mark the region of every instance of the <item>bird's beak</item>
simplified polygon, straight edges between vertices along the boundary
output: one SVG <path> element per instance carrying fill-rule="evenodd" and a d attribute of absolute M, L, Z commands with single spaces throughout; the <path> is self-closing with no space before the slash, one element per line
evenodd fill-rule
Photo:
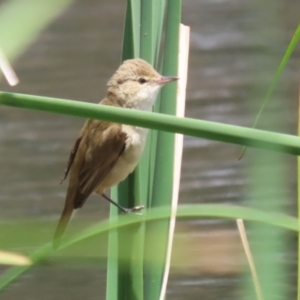
<path fill-rule="evenodd" d="M 179 77 L 168 76 L 164 76 L 163 78 L 162 76 L 160 80 L 158 80 L 158 84 L 163 85 L 170 82 L 179 80 Z"/>

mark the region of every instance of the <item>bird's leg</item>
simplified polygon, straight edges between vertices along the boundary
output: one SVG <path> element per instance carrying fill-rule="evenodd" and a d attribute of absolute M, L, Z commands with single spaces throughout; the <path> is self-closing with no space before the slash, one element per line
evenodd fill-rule
<path fill-rule="evenodd" d="M 134 207 L 130 209 L 131 208 L 126 208 L 120 205 L 116 202 L 114 201 L 110 198 L 104 193 L 102 193 L 102 197 L 108 201 L 112 204 L 119 208 L 123 213 L 129 213 L 139 211 L 143 209 L 144 207 L 143 205 Z"/>

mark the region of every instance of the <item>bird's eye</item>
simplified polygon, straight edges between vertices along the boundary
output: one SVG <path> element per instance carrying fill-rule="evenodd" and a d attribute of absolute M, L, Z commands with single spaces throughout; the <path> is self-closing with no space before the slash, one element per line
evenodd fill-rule
<path fill-rule="evenodd" d="M 143 78 L 139 78 L 138 82 L 141 84 L 143 84 L 147 82 L 147 80 Z"/>

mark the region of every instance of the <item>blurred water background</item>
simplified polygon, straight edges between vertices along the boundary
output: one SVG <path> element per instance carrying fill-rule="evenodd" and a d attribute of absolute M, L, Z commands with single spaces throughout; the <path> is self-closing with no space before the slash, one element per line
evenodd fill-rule
<path fill-rule="evenodd" d="M 194 118 L 245 126 L 251 126 L 268 87 L 299 21 L 300 2 L 296 0 L 258 1 L 216 0 L 184 0 L 182 18 L 184 24 L 191 26 L 191 42 L 187 96 L 186 116 Z M 11 89 L 3 79 L 0 84 L 0 90 L 93 102 L 99 102 L 105 94 L 107 81 L 120 63 L 125 1 L 109 0 L 87 0 L 76 2 L 50 25 L 16 62 L 14 67 L 22 83 Z M 19 219 L 26 219 L 51 222 L 54 229 L 62 209 L 67 184 L 59 184 L 70 150 L 84 120 L 73 117 L 6 107 L 0 107 L 0 187 L 0 217 L 3 222 Z M 246 268 L 239 238 L 233 221 L 209 220 L 178 221 L 178 232 L 175 244 L 174 265 L 172 269 L 168 293 L 172 299 L 240 299 L 241 275 Z M 258 150 L 248 149 L 245 158 L 237 161 L 242 147 L 185 136 L 180 196 L 180 203 L 206 203 L 249 204 L 247 189 L 253 179 L 249 175 L 247 167 L 251 166 Z M 78 265 L 64 264 L 59 267 L 48 264 L 37 267 L 7 288 L 1 296 L 2 300 L 21 299 L 83 299 L 101 299 L 105 292 L 105 262 Z M 259 124 L 260 128 L 292 134 L 297 133 L 297 122 L 300 52 L 299 46 L 287 65 L 268 107 Z M 285 212 L 294 214 L 296 199 L 296 158 L 283 155 L 284 166 L 283 175 L 287 183 L 284 188 L 277 191 L 283 197 Z M 93 195 L 71 225 L 78 229 L 83 222 L 85 227 L 108 216 L 108 203 Z M 288 267 L 290 271 L 285 283 L 293 297 L 295 292 L 296 268 L 294 235 L 288 234 L 290 248 L 279 257 Z M 32 229 L 46 241 L 52 239 L 51 230 L 39 226 Z M 177 250 L 176 245 L 193 240 L 186 255 Z M 277 118 L 278 122 L 268 122 L 268 115 Z M 19 245 L 15 251 L 24 251 Z"/>

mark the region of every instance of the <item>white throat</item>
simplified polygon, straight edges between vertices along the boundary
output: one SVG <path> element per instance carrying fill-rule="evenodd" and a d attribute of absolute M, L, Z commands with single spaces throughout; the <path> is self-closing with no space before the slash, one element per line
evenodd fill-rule
<path fill-rule="evenodd" d="M 152 111 L 153 104 L 154 104 L 161 86 L 155 85 L 157 86 L 149 86 L 149 87 L 138 92 L 135 97 L 131 97 L 127 100 L 127 104 L 129 108 L 145 111 Z"/>
<path fill-rule="evenodd" d="M 136 109 L 146 111 L 152 111 L 152 108 L 154 104 L 157 97 L 158 93 L 159 90 L 156 91 L 151 93 L 147 99 L 140 101 L 138 101 L 136 107 L 133 108 Z"/>

